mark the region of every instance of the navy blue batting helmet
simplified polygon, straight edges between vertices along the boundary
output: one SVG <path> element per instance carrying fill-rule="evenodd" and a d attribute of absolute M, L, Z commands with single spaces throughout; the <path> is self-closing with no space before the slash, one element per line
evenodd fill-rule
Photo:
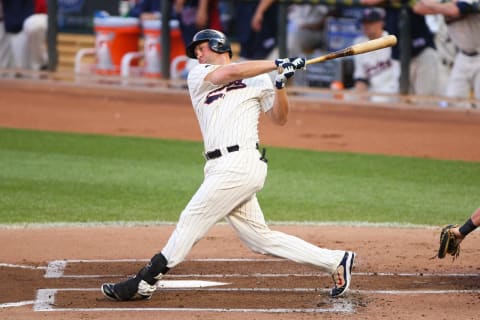
<path fill-rule="evenodd" d="M 210 49 L 215 52 L 220 53 L 229 52 L 230 59 L 232 56 L 232 52 L 230 43 L 226 36 L 221 32 L 216 30 L 210 29 L 206 29 L 200 31 L 195 34 L 191 42 L 188 46 L 186 50 L 187 56 L 190 58 L 196 59 L 194 50 L 197 45 L 203 42 L 208 42 Z"/>

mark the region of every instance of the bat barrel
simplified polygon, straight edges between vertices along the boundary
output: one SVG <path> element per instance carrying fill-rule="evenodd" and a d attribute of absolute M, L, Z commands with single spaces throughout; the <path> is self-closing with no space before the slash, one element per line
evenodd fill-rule
<path fill-rule="evenodd" d="M 348 47 L 322 56 L 307 60 L 306 63 L 307 65 L 326 61 L 342 57 L 350 56 L 364 53 L 389 47 L 396 45 L 397 41 L 397 37 L 393 35 L 389 35 L 380 38 L 353 45 Z"/>

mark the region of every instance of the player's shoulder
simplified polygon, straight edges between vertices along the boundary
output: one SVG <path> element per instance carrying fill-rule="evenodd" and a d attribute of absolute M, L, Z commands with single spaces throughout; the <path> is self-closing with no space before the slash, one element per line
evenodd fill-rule
<path fill-rule="evenodd" d="M 205 64 L 198 64 L 191 69 L 188 74 L 187 79 L 187 86 L 189 87 L 190 93 L 194 92 L 198 93 L 200 91 L 209 90 L 216 86 L 207 81 L 204 81 L 208 74 L 213 71 L 221 65 Z"/>
<path fill-rule="evenodd" d="M 213 67 L 213 65 L 209 64 L 198 64 L 192 68 L 191 71 L 201 72 L 209 69 Z"/>
<path fill-rule="evenodd" d="M 210 64 L 197 64 L 189 71 L 188 75 L 188 79 L 197 78 L 204 76 L 210 72 L 214 69 L 214 66 Z"/>

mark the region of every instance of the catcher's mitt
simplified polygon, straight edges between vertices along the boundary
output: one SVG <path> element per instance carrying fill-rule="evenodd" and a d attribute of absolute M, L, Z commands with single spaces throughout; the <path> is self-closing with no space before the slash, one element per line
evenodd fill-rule
<path fill-rule="evenodd" d="M 446 226 L 441 230 L 440 237 L 440 246 L 438 252 L 438 258 L 442 259 L 448 254 L 452 255 L 454 259 L 458 257 L 460 253 L 460 240 L 456 238 L 455 234 L 453 233 L 452 229 L 458 227 L 458 225 L 453 225 L 451 224 Z"/>

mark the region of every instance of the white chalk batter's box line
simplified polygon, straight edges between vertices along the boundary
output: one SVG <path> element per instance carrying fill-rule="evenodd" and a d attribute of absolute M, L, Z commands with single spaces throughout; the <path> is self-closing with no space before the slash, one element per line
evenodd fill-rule
<path fill-rule="evenodd" d="M 332 299 L 331 308 L 302 308 L 289 309 L 285 308 L 255 309 L 239 308 L 235 309 L 211 308 L 131 308 L 62 308 L 56 307 L 55 298 L 58 292 L 79 291 L 94 291 L 99 292 L 100 288 L 48 288 L 37 290 L 36 300 L 32 300 L 0 304 L 0 309 L 29 305 L 33 305 L 33 310 L 41 312 L 69 311 L 76 312 L 92 312 L 137 311 L 220 312 L 284 313 L 292 313 L 296 312 L 307 313 L 326 313 L 331 312 L 352 313 L 356 310 L 354 303 L 345 299 Z M 179 290 L 188 290 L 220 292 L 311 292 L 328 294 L 329 289 L 303 288 L 219 288 L 218 286 L 229 284 L 220 282 L 197 280 L 163 280 L 158 282 L 162 291 Z M 85 263 L 108 263 L 131 262 L 148 262 L 144 259 L 120 259 L 116 260 L 58 260 L 52 261 L 45 267 L 8 264 L 0 263 L 0 267 L 5 267 L 29 269 L 45 269 L 45 278 L 76 278 L 105 277 L 105 275 L 65 275 L 64 272 L 68 264 Z M 350 290 L 350 292 L 358 294 L 400 295 L 465 294 L 480 294 L 480 290 Z M 320 276 L 322 273 L 308 274 L 267 274 L 255 273 L 250 275 L 240 274 L 192 274 L 169 276 L 170 277 L 226 278 L 231 277 L 275 277 L 298 276 Z M 447 274 L 419 273 L 376 273 L 356 273 L 352 275 L 369 276 L 396 276 L 409 277 L 413 276 L 430 277 L 467 277 L 478 276 L 478 274 L 455 273 Z M 216 262 L 267 262 L 272 261 L 279 262 L 288 260 L 280 259 L 192 259 L 187 261 Z"/>
<path fill-rule="evenodd" d="M 55 297 L 58 292 L 67 291 L 99 291 L 99 288 L 66 288 L 64 289 L 41 289 L 37 291 L 37 297 L 34 303 L 33 309 L 40 312 L 61 311 L 85 312 L 90 311 L 106 312 L 119 311 L 140 311 L 215 312 L 246 312 L 269 313 L 328 313 L 332 312 L 343 313 L 355 313 L 355 306 L 353 302 L 343 299 L 332 299 L 330 308 L 252 308 L 248 309 L 244 308 L 164 308 L 158 307 L 152 308 L 55 308 Z M 218 292 L 258 292 L 287 293 L 310 292 L 328 295 L 329 289 L 307 288 L 219 288 L 218 286 L 226 285 L 230 283 L 196 280 L 162 280 L 158 282 L 158 286 L 162 291 L 179 290 Z M 45 277 L 51 278 L 74 277 L 80 278 L 97 277 L 105 277 L 100 275 L 63 275 L 67 264 L 84 263 L 148 262 L 148 260 L 126 259 L 118 260 L 63 260 L 51 261 L 46 270 Z M 407 295 L 457 294 L 462 293 L 469 294 L 480 294 L 480 290 L 349 290 L 353 293 L 367 295 L 375 294 L 382 295 Z M 267 274 L 255 273 L 250 275 L 240 274 L 198 274 L 170 275 L 170 278 L 192 277 L 199 278 L 260 277 L 312 276 L 318 276 L 322 273 L 300 274 Z M 462 277 L 477 276 L 473 274 L 453 274 L 397 273 L 354 273 L 354 275 L 373 276 L 400 276 L 404 277 L 413 276 L 457 276 Z M 194 259 L 187 261 L 216 262 L 277 262 L 288 261 L 283 259 Z"/>
<path fill-rule="evenodd" d="M 159 311 L 196 312 L 230 312 L 275 313 L 328 313 L 332 312 L 339 313 L 353 313 L 355 310 L 355 303 L 344 299 L 332 299 L 331 308 L 183 308 L 163 308 L 159 307 L 153 308 L 146 307 L 138 308 L 60 308 L 55 308 L 55 297 L 58 292 L 65 291 L 100 291 L 96 288 L 67 288 L 63 289 L 38 289 L 36 299 L 33 303 L 33 310 L 37 312 L 102 312 L 125 311 Z M 394 291 L 372 290 L 351 290 L 352 293 L 369 294 L 391 294 L 395 295 L 400 294 L 416 295 L 421 294 L 440 294 L 463 293 L 480 293 L 480 290 L 426 290 L 422 291 L 416 290 Z M 198 288 L 194 290 L 226 292 L 318 292 L 325 292 L 329 290 L 305 289 L 257 288 L 216 288 L 214 289 Z"/>
<path fill-rule="evenodd" d="M 47 267 L 35 267 L 39 269 L 46 269 L 44 278 L 95 278 L 118 277 L 126 276 L 124 274 L 112 275 L 65 275 L 64 273 L 68 264 L 101 263 L 121 263 L 130 262 L 134 263 L 150 261 L 146 259 L 123 259 L 105 260 L 101 259 L 85 260 L 74 260 L 55 260 L 49 262 Z M 193 277 L 204 278 L 236 278 L 259 277 L 280 277 L 303 276 L 315 276 L 328 275 L 327 273 L 319 272 L 313 273 L 302 273 L 296 274 L 288 273 L 284 274 L 278 273 L 273 274 L 263 273 L 239 274 L 192 274 L 174 275 L 170 274 L 165 276 L 165 278 L 189 278 Z M 352 276 L 387 276 L 410 277 L 471 277 L 478 276 L 478 274 L 468 273 L 444 273 L 440 274 L 434 273 L 403 273 L 381 272 L 353 272 Z M 197 262 L 284 262 L 288 262 L 288 260 L 275 258 L 269 259 L 241 258 L 209 258 L 205 259 L 191 259 L 186 261 Z M 25 268 L 28 266 L 21 266 L 17 265 L 17 267 Z"/>
<path fill-rule="evenodd" d="M 324 313 L 331 312 L 354 313 L 354 304 L 348 301 L 341 300 L 333 301 L 331 308 L 184 308 L 163 308 L 159 307 L 153 308 L 144 307 L 140 308 L 61 308 L 55 308 L 55 296 L 57 292 L 64 291 L 99 291 L 99 289 L 85 288 L 78 288 L 66 289 L 39 289 L 37 292 L 37 296 L 33 306 L 33 310 L 39 312 L 48 312 L 57 311 L 65 312 L 69 311 L 80 312 L 98 312 L 104 311 L 108 312 L 117 311 L 158 311 L 207 312 L 247 312 L 270 313 L 296 313 L 300 312 L 305 313 Z M 248 291 L 246 290 L 239 290 L 235 288 L 230 289 L 216 290 L 217 291 Z"/>

